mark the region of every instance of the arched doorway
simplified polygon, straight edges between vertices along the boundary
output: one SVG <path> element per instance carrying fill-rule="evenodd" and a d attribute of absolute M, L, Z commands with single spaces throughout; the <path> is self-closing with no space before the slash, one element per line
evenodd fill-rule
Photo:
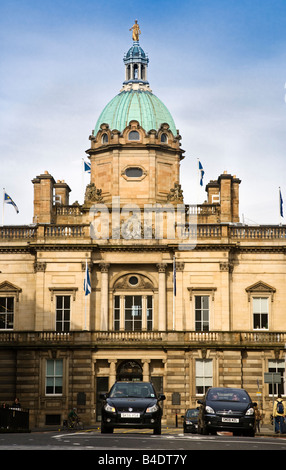
<path fill-rule="evenodd" d="M 121 362 L 117 368 L 117 372 L 116 379 L 118 381 L 142 381 L 143 379 L 143 373 L 142 366 L 136 361 L 132 360 L 129 360 Z"/>

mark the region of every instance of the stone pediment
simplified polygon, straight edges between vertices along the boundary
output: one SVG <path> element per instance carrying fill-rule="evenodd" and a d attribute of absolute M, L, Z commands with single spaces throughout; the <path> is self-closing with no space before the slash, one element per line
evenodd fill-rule
<path fill-rule="evenodd" d="M 152 282 L 147 277 L 140 274 L 134 273 L 136 274 L 129 274 L 121 276 L 120 278 L 115 281 L 114 286 L 113 285 L 114 290 L 138 289 L 141 290 L 154 290 L 154 287 Z M 137 280 L 136 284 L 131 284 L 130 279 L 131 278 L 136 278 Z"/>
<path fill-rule="evenodd" d="M 276 290 L 275 288 L 261 281 L 258 281 L 258 282 L 250 286 L 245 289 L 248 295 L 248 301 L 250 301 L 251 294 L 267 294 L 271 295 L 271 301 L 273 301 L 273 297 Z"/>
<path fill-rule="evenodd" d="M 19 293 L 22 292 L 22 289 L 17 286 L 13 284 L 8 281 L 5 281 L 0 284 L 0 295 L 15 295 L 18 302 L 19 298 Z"/>

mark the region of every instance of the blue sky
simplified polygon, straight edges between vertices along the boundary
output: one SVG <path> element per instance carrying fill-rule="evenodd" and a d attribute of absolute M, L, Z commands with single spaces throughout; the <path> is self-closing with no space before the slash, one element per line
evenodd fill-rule
<path fill-rule="evenodd" d="M 180 132 L 185 156 L 181 168 L 181 182 L 186 203 L 204 202 L 206 195 L 204 189 L 198 188 L 197 159 L 202 161 L 205 171 L 205 183 L 216 178 L 224 171 L 237 175 L 242 181 L 240 187 L 240 216 L 246 223 L 279 224 L 278 189 L 280 185 L 285 200 L 284 211 L 286 221 L 286 87 L 286 0 L 211 0 L 123 2 L 116 1 L 40 0 L 0 0 L 0 159 L 1 165 L 0 184 L 16 202 L 21 212 L 17 215 L 12 206 L 5 206 L 5 225 L 32 223 L 33 209 L 33 178 L 47 170 L 57 179 L 64 180 L 71 186 L 70 202 L 83 202 L 84 187 L 88 182 L 87 174 L 82 178 L 81 163 L 89 144 L 89 136 L 103 107 L 119 92 L 124 78 L 123 56 L 132 44 L 130 28 L 137 18 L 141 28 L 140 44 L 150 58 L 148 75 L 151 89 L 168 107 Z"/>

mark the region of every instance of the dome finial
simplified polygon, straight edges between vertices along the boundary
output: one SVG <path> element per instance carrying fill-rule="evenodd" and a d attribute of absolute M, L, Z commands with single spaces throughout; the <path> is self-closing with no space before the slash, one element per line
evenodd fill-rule
<path fill-rule="evenodd" d="M 140 36 L 141 32 L 140 28 L 138 24 L 138 20 L 135 20 L 135 21 L 134 25 L 128 30 L 131 31 L 131 30 L 133 31 L 132 36 L 133 41 L 137 41 L 138 43 L 139 39 L 139 34 Z"/>

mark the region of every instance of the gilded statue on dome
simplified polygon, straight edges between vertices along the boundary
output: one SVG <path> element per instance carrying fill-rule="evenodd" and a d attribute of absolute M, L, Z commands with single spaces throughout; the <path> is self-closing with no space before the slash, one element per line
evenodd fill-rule
<path fill-rule="evenodd" d="M 133 41 L 139 41 L 139 36 L 141 33 L 140 27 L 139 26 L 137 22 L 137 20 L 135 20 L 135 24 L 129 29 L 129 31 L 133 30 L 132 37 Z"/>

